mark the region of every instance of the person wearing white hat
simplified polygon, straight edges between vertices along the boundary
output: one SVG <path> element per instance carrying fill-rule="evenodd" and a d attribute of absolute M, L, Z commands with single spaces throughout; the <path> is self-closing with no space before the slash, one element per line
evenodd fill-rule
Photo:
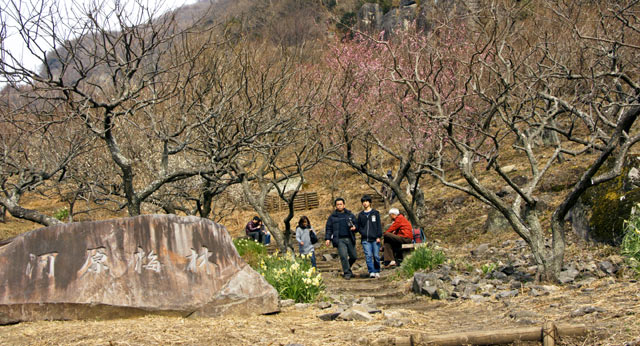
<path fill-rule="evenodd" d="M 397 208 L 391 208 L 389 211 L 389 215 L 393 221 L 393 223 L 385 232 L 383 236 L 384 242 L 384 256 L 385 261 L 389 261 L 387 267 L 393 267 L 397 265 L 396 261 L 396 257 L 401 254 L 402 244 L 408 244 L 412 242 L 412 225 L 400 212 Z"/>

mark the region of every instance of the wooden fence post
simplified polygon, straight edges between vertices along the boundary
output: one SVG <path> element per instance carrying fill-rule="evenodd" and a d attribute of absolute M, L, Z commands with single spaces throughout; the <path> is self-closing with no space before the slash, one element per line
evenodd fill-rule
<path fill-rule="evenodd" d="M 547 322 L 543 325 L 542 332 L 542 338 L 543 346 L 555 346 L 556 344 L 558 334 L 557 329 L 554 323 L 552 322 Z"/>

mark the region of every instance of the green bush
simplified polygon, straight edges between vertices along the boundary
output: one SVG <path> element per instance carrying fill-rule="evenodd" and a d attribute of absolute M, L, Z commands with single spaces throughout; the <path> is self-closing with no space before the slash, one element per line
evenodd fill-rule
<path fill-rule="evenodd" d="M 253 268 L 257 270 L 261 259 L 267 253 L 266 248 L 264 245 L 251 239 L 245 238 L 239 238 L 233 240 L 234 245 L 240 256 Z"/>
<path fill-rule="evenodd" d="M 489 263 L 481 265 L 481 269 L 482 271 L 485 275 L 492 272 L 497 268 L 497 264 L 495 263 Z"/>
<path fill-rule="evenodd" d="M 56 211 L 53 216 L 60 221 L 62 221 L 66 220 L 69 216 L 69 210 L 66 208 L 61 208 Z"/>
<path fill-rule="evenodd" d="M 425 246 L 418 248 L 401 263 L 401 270 L 406 277 L 411 277 L 417 271 L 423 269 L 427 269 L 431 270 L 440 264 L 445 263 L 446 257 L 442 251 L 437 251 Z"/>
<path fill-rule="evenodd" d="M 622 255 L 628 257 L 630 264 L 639 275 L 640 273 L 640 204 L 636 204 L 632 211 L 631 216 L 624 224 L 624 234 L 621 246 L 621 251 Z"/>
<path fill-rule="evenodd" d="M 314 301 L 320 295 L 324 288 L 322 277 L 311 265 L 309 257 L 305 255 L 299 256 L 275 254 L 263 257 L 257 270 L 278 292 L 281 299 L 292 299 L 299 303 L 306 303 Z"/>

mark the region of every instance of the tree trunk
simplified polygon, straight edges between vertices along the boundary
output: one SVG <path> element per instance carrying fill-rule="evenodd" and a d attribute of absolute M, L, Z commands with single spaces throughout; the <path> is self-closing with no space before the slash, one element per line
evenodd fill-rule
<path fill-rule="evenodd" d="M 542 227 L 539 221 L 538 215 L 533 206 L 526 206 L 524 214 L 522 216 L 526 223 L 524 226 L 528 228 L 529 239 L 523 237 L 528 243 L 531 249 L 538 268 L 537 279 L 540 281 L 557 282 L 563 263 L 565 243 L 564 240 L 564 231 L 561 235 L 556 232 L 552 232 L 552 242 L 553 246 L 548 250 L 546 246 L 546 238 Z"/>
<path fill-rule="evenodd" d="M 75 204 L 77 199 L 76 196 L 77 196 L 76 194 L 72 200 L 68 202 L 69 207 L 68 222 L 72 223 L 73 221 L 73 216 Z"/>
<path fill-rule="evenodd" d="M 45 215 L 35 210 L 27 209 L 20 206 L 16 203 L 10 200 L 2 199 L 0 202 L 12 216 L 18 218 L 27 220 L 46 226 L 51 226 L 55 225 L 62 224 L 62 222 L 56 218 Z"/>
<path fill-rule="evenodd" d="M 201 198 L 198 202 L 198 207 L 199 213 L 202 218 L 208 218 L 211 212 L 213 199 L 214 194 L 209 190 L 210 186 L 210 182 L 207 182 L 204 190 L 202 193 Z"/>
<path fill-rule="evenodd" d="M 251 188 L 247 180 L 246 175 L 241 175 L 242 177 L 241 184 L 245 197 L 250 205 L 251 205 L 262 220 L 264 225 L 271 234 L 272 237 L 281 253 L 287 253 L 287 247 L 283 233 L 279 228 L 276 222 L 271 217 L 269 213 L 264 210 L 264 200 L 266 196 L 266 191 L 265 186 L 257 198 L 252 194 Z"/>
<path fill-rule="evenodd" d="M 294 191 L 290 197 L 290 198 L 286 199 L 288 207 L 288 213 L 284 220 L 285 229 L 284 230 L 284 247 L 294 249 L 290 242 L 292 233 L 291 221 L 294 215 L 294 200 L 298 192 L 299 191 Z"/>
<path fill-rule="evenodd" d="M 424 195 L 422 191 L 419 186 L 420 176 L 415 174 L 411 172 L 408 172 L 407 177 L 407 181 L 410 187 L 412 193 L 411 210 L 415 211 L 415 221 L 412 221 L 415 227 L 422 228 L 421 220 L 423 219 L 423 214 L 425 202 Z"/>
<path fill-rule="evenodd" d="M 136 198 L 131 198 L 133 199 L 128 199 L 127 208 L 129 216 L 137 216 L 141 214 L 141 202 Z"/>

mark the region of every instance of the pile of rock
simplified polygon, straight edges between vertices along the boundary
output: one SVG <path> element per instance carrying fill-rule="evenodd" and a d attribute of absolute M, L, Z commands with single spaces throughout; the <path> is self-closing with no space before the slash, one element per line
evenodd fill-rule
<path fill-rule="evenodd" d="M 442 265 L 437 269 L 428 273 L 415 273 L 412 284 L 412 291 L 417 294 L 427 295 L 433 299 L 470 299 L 476 301 L 485 301 L 491 299 L 504 299 L 526 294 L 533 296 L 548 295 L 556 286 L 543 286 L 534 284 L 537 267 L 524 240 L 509 240 L 502 243 L 500 248 L 492 247 L 488 244 L 482 244 L 470 250 L 470 255 L 473 260 L 494 259 L 498 258 L 507 259 L 509 263 L 505 264 L 499 260 L 488 265 L 484 269 L 476 268 L 470 271 L 461 272 L 448 265 Z M 587 285 L 599 278 L 609 277 L 614 281 L 617 274 L 625 264 L 622 257 L 614 255 L 604 260 L 598 261 L 589 256 L 579 260 L 567 262 L 559 276 L 559 282 L 574 288 L 579 288 Z"/>

